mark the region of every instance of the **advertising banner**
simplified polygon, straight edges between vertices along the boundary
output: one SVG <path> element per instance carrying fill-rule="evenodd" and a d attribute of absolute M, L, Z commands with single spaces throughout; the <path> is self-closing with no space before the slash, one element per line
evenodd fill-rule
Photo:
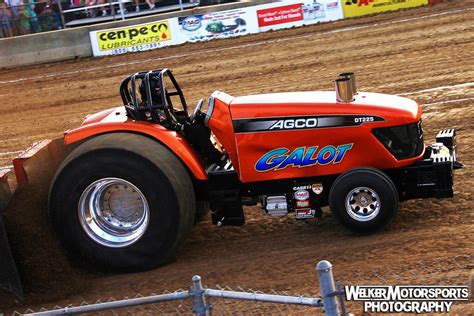
<path fill-rule="evenodd" d="M 428 4 L 429 0 L 342 0 L 344 9 L 344 17 L 352 17 L 365 15 L 387 11 L 400 9 L 404 8 L 415 7 Z"/>
<path fill-rule="evenodd" d="M 340 0 L 303 0 L 301 1 L 291 1 L 279 2 L 258 6 L 256 7 L 259 30 L 262 31 L 275 30 L 284 28 L 295 27 L 322 22 L 338 20 L 343 18 L 343 10 Z"/>
<path fill-rule="evenodd" d="M 211 13 L 186 16 L 177 18 L 179 26 L 178 35 L 180 42 L 188 42 L 205 41 L 220 38 L 232 37 L 254 33 L 258 33 L 258 27 L 255 14 L 255 10 L 252 6 L 251 8 L 243 8 Z"/>
<path fill-rule="evenodd" d="M 172 20 L 167 20 L 118 28 L 90 32 L 90 37 L 94 56 L 101 56 L 141 51 L 177 44 L 177 40 L 175 37 L 176 27 Z"/>

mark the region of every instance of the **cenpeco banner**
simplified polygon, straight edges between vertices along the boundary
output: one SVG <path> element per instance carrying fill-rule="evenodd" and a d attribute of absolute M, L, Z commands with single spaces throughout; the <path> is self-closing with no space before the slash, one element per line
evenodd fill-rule
<path fill-rule="evenodd" d="M 181 42 L 191 41 L 189 42 L 204 41 L 219 38 L 223 38 L 244 35 L 254 33 L 258 33 L 258 29 L 254 7 L 243 8 L 218 12 L 213 12 L 200 15 L 193 15 L 181 17 L 178 18 L 179 29 L 178 36 Z"/>
<path fill-rule="evenodd" d="M 344 17 L 351 17 L 365 15 L 387 11 L 400 9 L 404 8 L 415 7 L 428 4 L 429 0 L 342 0 L 344 8 Z"/>
<path fill-rule="evenodd" d="M 174 38 L 176 30 L 172 19 L 131 26 L 97 31 L 90 32 L 90 37 L 94 56 L 100 56 L 148 50 L 170 45 L 177 44 L 177 40 Z"/>
<path fill-rule="evenodd" d="M 337 20 L 343 18 L 343 10 L 340 0 L 303 0 L 301 1 L 291 1 L 279 2 L 262 5 L 256 7 L 259 30 L 263 31 L 294 27 L 322 22 Z"/>

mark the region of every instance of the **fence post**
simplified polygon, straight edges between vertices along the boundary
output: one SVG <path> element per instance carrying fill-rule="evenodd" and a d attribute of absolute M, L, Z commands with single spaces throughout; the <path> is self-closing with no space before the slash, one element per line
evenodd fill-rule
<path fill-rule="evenodd" d="M 208 305 L 206 304 L 205 291 L 202 285 L 201 278 L 199 275 L 196 275 L 192 277 L 193 286 L 192 291 L 193 303 L 193 311 L 195 315 L 204 316 L 210 315 L 210 309 Z"/>
<path fill-rule="evenodd" d="M 66 24 L 64 15 L 61 1 L 58 1 L 58 6 L 60 14 L 61 21 L 62 23 L 62 29 L 66 28 L 65 24 Z"/>
<path fill-rule="evenodd" d="M 332 267 L 331 262 L 324 260 L 318 262 L 316 269 L 319 275 L 320 286 L 321 290 L 321 295 L 323 300 L 323 304 L 324 310 L 326 316 L 337 316 L 339 313 L 336 297 L 336 290 L 332 271 Z"/>

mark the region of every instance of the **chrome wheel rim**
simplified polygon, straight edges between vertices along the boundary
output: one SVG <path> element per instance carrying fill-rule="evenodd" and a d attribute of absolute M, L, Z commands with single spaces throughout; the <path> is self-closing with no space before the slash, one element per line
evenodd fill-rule
<path fill-rule="evenodd" d="M 84 191 L 79 199 L 78 212 L 80 224 L 85 232 L 91 239 L 100 244 L 109 247 L 117 248 L 129 246 L 134 243 L 143 236 L 148 226 L 150 217 L 148 203 L 142 192 L 133 184 L 123 179 L 110 177 L 98 180 L 89 185 Z"/>
<path fill-rule="evenodd" d="M 357 187 L 349 192 L 346 197 L 345 204 L 347 212 L 349 216 L 357 221 L 364 222 L 369 221 L 375 218 L 379 213 L 381 204 L 380 199 L 377 193 L 373 190 L 367 187 Z"/>

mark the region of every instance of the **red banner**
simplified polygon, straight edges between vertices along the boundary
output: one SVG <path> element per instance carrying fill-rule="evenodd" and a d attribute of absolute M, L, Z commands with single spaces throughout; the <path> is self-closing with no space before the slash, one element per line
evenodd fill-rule
<path fill-rule="evenodd" d="M 259 10 L 257 12 L 259 27 L 262 27 L 274 25 L 287 23 L 297 21 L 302 21 L 303 19 L 302 4 L 293 4 L 289 5 L 271 8 Z"/>

